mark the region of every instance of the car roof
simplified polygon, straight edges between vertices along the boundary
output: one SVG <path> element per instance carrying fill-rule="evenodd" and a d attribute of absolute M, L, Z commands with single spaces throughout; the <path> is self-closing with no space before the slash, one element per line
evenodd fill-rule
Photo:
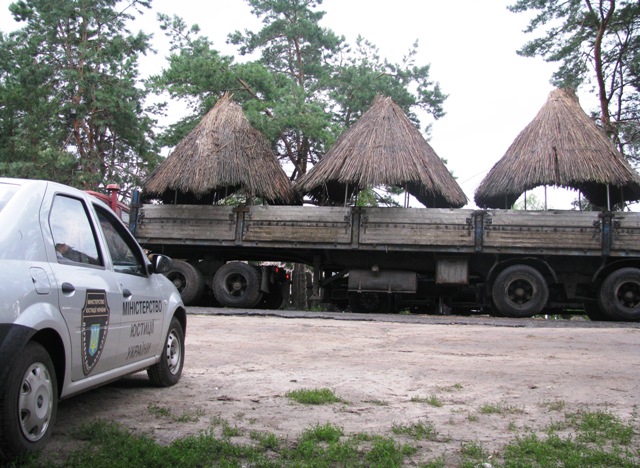
<path fill-rule="evenodd" d="M 82 198 L 86 201 L 97 204 L 105 208 L 109 209 L 109 206 L 99 199 L 91 196 L 83 191 L 67 185 L 56 182 L 46 180 L 38 179 L 10 178 L 4 177 L 0 177 L 0 183 L 20 186 L 22 190 L 30 186 L 36 186 L 56 190 Z"/>

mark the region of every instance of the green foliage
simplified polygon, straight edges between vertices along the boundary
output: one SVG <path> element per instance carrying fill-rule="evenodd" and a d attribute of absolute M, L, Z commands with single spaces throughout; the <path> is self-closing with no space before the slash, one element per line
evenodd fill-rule
<path fill-rule="evenodd" d="M 489 455 L 480 443 L 476 442 L 470 442 L 466 443 L 462 443 L 460 451 L 462 458 L 461 467 L 474 467 L 481 466 L 489 460 Z"/>
<path fill-rule="evenodd" d="M 401 206 L 394 197 L 404 193 L 403 187 L 385 186 L 383 187 L 368 187 L 360 190 L 355 198 L 355 206 L 362 207 L 370 207 L 387 206 L 394 207 Z"/>
<path fill-rule="evenodd" d="M 590 466 L 637 466 L 637 459 L 640 453 L 631 449 L 634 432 L 633 427 L 621 421 L 619 417 L 605 411 L 586 411 L 567 415 L 564 424 L 549 427 L 543 437 L 531 432 L 508 444 L 504 450 L 505 466 L 573 466 L 577 467 Z M 573 428 L 573 435 L 563 437 L 555 430 Z"/>
<path fill-rule="evenodd" d="M 313 426 L 312 428 L 306 430 L 302 435 L 301 442 L 309 441 L 330 443 L 339 441 L 344 434 L 341 428 L 334 426 L 327 422 L 326 424 Z"/>
<path fill-rule="evenodd" d="M 602 440 L 607 440 L 619 445 L 630 445 L 634 433 L 633 428 L 623 423 L 620 418 L 606 411 L 597 411 L 593 412 L 585 412 L 569 415 L 568 419 L 571 425 L 579 431 L 578 440 L 589 443 L 598 443 Z"/>
<path fill-rule="evenodd" d="M 322 388 L 318 389 L 304 389 L 294 390 L 286 393 L 286 396 L 294 401 L 302 404 L 315 405 L 319 405 L 344 402 L 343 400 L 336 396 L 332 390 L 327 388 Z"/>
<path fill-rule="evenodd" d="M 446 97 L 440 90 L 439 85 L 429 80 L 429 66 L 419 66 L 415 62 L 417 43 L 413 45 L 402 62 L 395 64 L 381 58 L 374 45 L 359 37 L 353 49 L 336 33 L 319 25 L 325 13 L 319 9 L 322 0 L 247 0 L 254 14 L 262 20 L 262 28 L 256 31 L 235 31 L 228 36 L 228 42 L 237 46 L 240 56 L 260 57 L 254 60 L 236 64 L 233 57 L 220 56 L 208 38 L 200 36 L 198 26 L 189 27 L 179 18 L 159 17 L 162 27 L 170 38 L 173 48 L 168 67 L 148 81 L 156 93 L 167 90 L 172 97 L 184 100 L 189 104 L 194 114 L 175 124 L 162 137 L 162 144 L 174 145 L 215 102 L 225 92 L 232 91 L 237 102 L 241 103 L 250 122 L 270 139 L 279 156 L 291 169 L 292 181 L 303 174 L 322 157 L 338 136 L 368 108 L 378 93 L 390 96 L 419 124 L 411 109 L 422 109 L 436 119 L 444 115 L 442 105 Z M 369 194 L 362 201 L 369 206 L 376 203 L 395 204 L 390 198 L 385 199 Z"/>
<path fill-rule="evenodd" d="M 200 434 L 177 440 L 168 445 L 157 444 L 148 434 L 134 433 L 112 422 L 98 420 L 81 426 L 71 432 L 71 436 L 77 440 L 70 452 L 45 452 L 15 461 L 8 466 L 35 467 L 53 466 L 80 467 L 143 466 L 147 467 L 183 466 L 389 466 L 415 465 L 416 459 L 406 459 L 417 453 L 420 447 L 420 466 L 438 467 L 447 466 L 476 467 L 488 463 L 494 466 L 514 467 L 531 466 L 599 467 L 604 466 L 636 467 L 640 461 L 637 439 L 637 414 L 629 423 L 606 411 L 599 410 L 565 414 L 565 420 L 535 432 L 530 429 L 523 434 L 519 434 L 496 452 L 490 453 L 477 441 L 460 441 L 458 462 L 454 465 L 442 455 L 429 460 L 424 453 L 432 453 L 435 443 L 451 440 L 439 438 L 435 427 L 427 420 L 405 425 L 399 424 L 392 427 L 393 435 L 411 438 L 418 445 L 403 444 L 392 438 L 365 433 L 345 434 L 343 429 L 329 423 L 310 426 L 297 439 L 284 441 L 273 434 L 251 431 L 250 443 L 231 442 L 229 435 L 216 436 L 220 429 L 229 426 L 219 415 L 212 419 L 212 427 Z M 510 431 L 514 429 L 514 424 L 509 424 Z"/>
<path fill-rule="evenodd" d="M 507 414 L 521 414 L 525 412 L 522 408 L 506 404 L 498 403 L 496 404 L 485 404 L 481 406 L 480 411 L 481 414 L 489 415 L 494 414 L 504 415 Z"/>
<path fill-rule="evenodd" d="M 553 76 L 553 83 L 557 86 L 577 88 L 583 85 L 593 87 L 599 102 L 598 119 L 603 128 L 613 139 L 622 153 L 638 162 L 640 155 L 640 5 L 636 0 L 570 0 L 559 2 L 555 0 L 518 0 L 509 9 L 514 12 L 534 13 L 525 32 L 537 32 L 539 36 L 525 44 L 517 53 L 528 57 L 540 56 L 551 62 L 559 62 L 559 67 Z"/>
<path fill-rule="evenodd" d="M 427 397 L 425 397 L 414 396 L 411 398 L 411 402 L 420 403 L 426 403 L 432 406 L 437 407 L 442 407 L 443 405 L 442 401 L 434 394 L 431 395 Z"/>
<path fill-rule="evenodd" d="M 116 0 L 61 0 L 53 3 L 40 0 L 21 0 L 10 5 L 11 15 L 24 27 L 6 35 L 0 35 L 0 108 L 0 150 L 3 155 L 2 174 L 48 178 L 86 188 L 96 188 L 105 181 L 120 183 L 125 189 L 136 184 L 157 162 L 151 131 L 153 122 L 142 106 L 146 93 L 139 85 L 137 62 L 138 57 L 149 50 L 149 37 L 143 33 L 131 34 L 125 26 L 133 17 L 131 12 L 150 7 L 149 0 L 136 0 L 125 4 Z"/>
<path fill-rule="evenodd" d="M 556 400 L 558 399 L 551 401 L 545 401 L 541 403 L 540 402 L 540 406 L 548 408 L 551 411 L 561 411 L 565 409 L 566 404 L 564 400 Z"/>
<path fill-rule="evenodd" d="M 512 207 L 512 209 L 517 210 L 545 210 L 545 203 L 539 199 L 536 195 L 532 193 L 528 193 L 526 196 L 526 208 L 525 205 L 525 200 L 523 195 Z"/>
<path fill-rule="evenodd" d="M 371 104 L 377 94 L 389 96 L 401 107 L 418 126 L 419 121 L 412 111 L 413 107 L 422 109 L 437 119 L 444 116 L 443 105 L 446 96 L 441 91 L 438 83 L 429 80 L 430 65 L 416 66 L 415 59 L 418 49 L 418 40 L 414 43 L 400 63 L 392 63 L 380 57 L 378 48 L 372 43 L 358 35 L 354 50 L 347 57 L 344 65 L 337 67 L 329 95 L 338 103 L 337 112 L 340 122 L 347 127 L 354 123 Z"/>
<path fill-rule="evenodd" d="M 438 433 L 433 425 L 430 421 L 426 420 L 425 421 L 421 421 L 408 425 L 395 425 L 391 428 L 393 433 L 399 435 L 406 435 L 416 440 L 429 440 L 433 441 L 437 440 Z"/>
<path fill-rule="evenodd" d="M 176 422 L 197 422 L 204 413 L 201 409 L 194 412 L 186 412 L 180 415 L 174 415 L 170 408 L 166 407 L 159 406 L 151 403 L 148 407 L 149 412 L 158 418 L 167 418 L 172 420 Z"/>
<path fill-rule="evenodd" d="M 268 450 L 275 450 L 279 449 L 280 445 L 280 441 L 276 435 L 272 433 L 264 433 L 256 431 L 252 431 L 250 435 L 252 440 L 256 440 L 263 449 Z"/>

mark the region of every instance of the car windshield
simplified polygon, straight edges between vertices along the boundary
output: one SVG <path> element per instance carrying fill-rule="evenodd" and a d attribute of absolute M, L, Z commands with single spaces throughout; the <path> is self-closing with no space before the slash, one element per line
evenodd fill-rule
<path fill-rule="evenodd" d="M 18 190 L 19 186 L 11 184 L 0 183 L 0 213 L 11 198 L 16 192 Z"/>

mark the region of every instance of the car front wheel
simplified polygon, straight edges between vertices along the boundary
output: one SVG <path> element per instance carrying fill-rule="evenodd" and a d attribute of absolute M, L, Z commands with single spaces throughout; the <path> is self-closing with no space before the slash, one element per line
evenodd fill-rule
<path fill-rule="evenodd" d="M 174 317 L 172 320 L 166 337 L 164 346 L 158 363 L 148 369 L 148 375 L 151 381 L 157 386 L 164 387 L 175 385 L 180 379 L 184 363 L 184 353 L 185 349 L 183 328 L 179 321 Z"/>

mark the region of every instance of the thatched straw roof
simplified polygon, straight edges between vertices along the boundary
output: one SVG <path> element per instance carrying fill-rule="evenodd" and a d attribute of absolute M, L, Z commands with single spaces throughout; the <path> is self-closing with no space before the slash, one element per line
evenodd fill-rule
<path fill-rule="evenodd" d="M 353 191 L 383 185 L 402 186 L 425 206 L 434 207 L 462 207 L 467 201 L 466 196 L 441 160 L 401 109 L 388 97 L 377 96 L 371 107 L 354 125 L 344 132 L 319 163 L 297 181 L 294 187 L 297 192 L 302 194 L 309 193 L 314 199 L 343 204 L 346 189 Z"/>
<path fill-rule="evenodd" d="M 250 125 L 240 106 L 232 101 L 230 95 L 224 95 L 152 174 L 145 183 L 144 190 L 147 198 L 155 195 L 165 203 L 210 204 L 237 191 L 243 191 L 249 197 L 261 197 L 273 202 L 288 202 L 292 200 L 292 192 L 290 182 L 280 165 L 271 146 L 264 136 Z"/>
<path fill-rule="evenodd" d="M 489 208 L 506 208 L 511 206 L 524 191 L 543 185 L 557 186 L 576 189 L 582 192 L 592 204 L 607 208 L 607 183 L 609 188 L 610 205 L 640 199 L 640 177 L 621 156 L 611 141 L 583 111 L 574 92 L 566 89 L 558 89 L 551 92 L 547 101 L 530 124 L 519 134 L 502 158 L 494 166 L 480 184 L 475 193 L 475 201 L 478 206 Z"/>

